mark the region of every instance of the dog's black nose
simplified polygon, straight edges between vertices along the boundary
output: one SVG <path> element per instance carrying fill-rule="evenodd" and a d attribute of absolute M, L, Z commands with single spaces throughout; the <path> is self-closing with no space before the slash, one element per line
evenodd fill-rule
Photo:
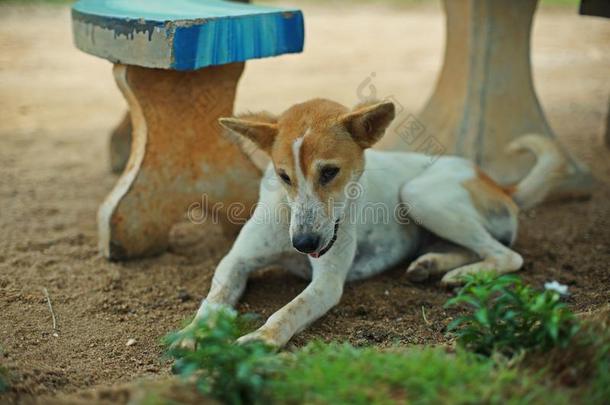
<path fill-rule="evenodd" d="M 294 236 L 292 240 L 293 246 L 299 251 L 307 254 L 315 252 L 318 248 L 320 243 L 320 236 L 313 234 L 300 234 Z"/>

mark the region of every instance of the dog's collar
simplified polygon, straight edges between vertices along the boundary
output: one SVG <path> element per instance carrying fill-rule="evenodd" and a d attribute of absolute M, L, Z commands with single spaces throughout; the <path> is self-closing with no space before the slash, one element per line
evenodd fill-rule
<path fill-rule="evenodd" d="M 339 221 L 338 219 L 335 223 L 334 229 L 334 233 L 332 238 L 325 248 L 320 251 L 319 253 L 315 253 L 309 254 L 310 257 L 315 258 L 319 258 L 329 251 L 332 247 L 337 239 L 338 235 Z"/>

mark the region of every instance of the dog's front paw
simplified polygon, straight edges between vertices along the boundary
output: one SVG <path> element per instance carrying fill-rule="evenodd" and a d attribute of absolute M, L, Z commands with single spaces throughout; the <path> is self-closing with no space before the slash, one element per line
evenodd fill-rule
<path fill-rule="evenodd" d="M 282 346 L 282 343 L 276 335 L 276 334 L 269 330 L 262 328 L 245 335 L 237 339 L 237 344 L 243 345 L 243 344 L 251 342 L 258 341 L 262 342 L 271 347 L 278 348 Z"/>
<path fill-rule="evenodd" d="M 194 335 L 195 326 L 191 324 L 178 332 L 175 340 L 170 344 L 170 349 L 182 349 L 195 351 L 197 344 Z"/>
<path fill-rule="evenodd" d="M 180 349 L 195 350 L 197 347 L 197 340 L 196 333 L 206 333 L 197 330 L 211 331 L 217 323 L 219 318 L 223 316 L 229 319 L 237 319 L 237 313 L 231 308 L 225 305 L 219 304 L 209 304 L 204 300 L 198 314 L 190 324 L 175 334 L 174 338 L 170 345 L 170 349 Z"/>

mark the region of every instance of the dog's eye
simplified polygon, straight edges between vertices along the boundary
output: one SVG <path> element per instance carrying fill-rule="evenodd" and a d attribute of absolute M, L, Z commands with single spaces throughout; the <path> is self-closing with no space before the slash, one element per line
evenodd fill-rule
<path fill-rule="evenodd" d="M 333 166 L 326 166 L 321 169 L 320 174 L 320 184 L 325 185 L 329 183 L 331 181 L 336 177 L 340 170 L 340 168 Z"/>
<path fill-rule="evenodd" d="M 283 171 L 279 171 L 278 174 L 281 179 L 285 184 L 290 185 L 291 185 L 291 180 L 289 176 Z"/>

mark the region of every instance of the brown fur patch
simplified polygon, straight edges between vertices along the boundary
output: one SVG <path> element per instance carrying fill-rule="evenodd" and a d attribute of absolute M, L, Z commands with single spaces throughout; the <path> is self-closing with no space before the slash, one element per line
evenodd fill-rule
<path fill-rule="evenodd" d="M 476 169 L 476 173 L 479 180 L 486 184 L 487 188 L 494 189 L 502 193 L 510 196 L 516 191 L 517 185 L 501 186 L 490 177 L 483 171 L 477 167 Z"/>
<path fill-rule="evenodd" d="M 383 133 L 393 118 L 395 113 L 393 104 L 370 101 L 351 110 L 340 104 L 326 99 L 315 99 L 294 105 L 277 118 L 268 113 L 245 114 L 236 119 L 231 118 L 220 120 L 224 126 L 250 139 L 269 154 L 277 171 L 283 171 L 291 179 L 287 189 L 290 196 L 295 196 L 299 187 L 293 146 L 297 139 L 303 138 L 299 153 L 299 168 L 307 182 L 314 185 L 314 191 L 318 196 L 320 201 L 327 202 L 328 210 L 334 200 L 343 200 L 342 192 L 350 181 L 361 173 L 364 167 L 364 149 L 372 146 Z M 320 184 L 320 171 L 327 164 L 339 167 L 339 173 L 326 185 Z"/>
<path fill-rule="evenodd" d="M 475 207 L 482 215 L 486 215 L 505 212 L 510 215 L 518 215 L 518 207 L 510 196 L 507 190 L 498 184 L 481 170 L 477 167 L 476 172 L 477 176 L 470 180 L 464 182 L 463 185 L 468 191 Z"/>
<path fill-rule="evenodd" d="M 278 134 L 271 152 L 271 157 L 277 170 L 283 169 L 291 179 L 293 184 L 289 191 L 292 195 L 298 188 L 293 150 L 293 144 L 299 137 L 304 137 L 299 156 L 301 170 L 305 178 L 315 186 L 315 190 L 321 201 L 327 201 L 342 191 L 351 178 L 352 173 L 361 171 L 364 166 L 364 160 L 363 149 L 356 144 L 350 135 L 342 126 L 339 119 L 350 111 L 345 107 L 332 101 L 321 99 L 316 99 L 293 106 L 281 115 L 278 122 Z M 339 174 L 331 183 L 326 186 L 319 185 L 319 168 L 316 164 L 317 161 L 328 161 L 340 168 Z"/>

